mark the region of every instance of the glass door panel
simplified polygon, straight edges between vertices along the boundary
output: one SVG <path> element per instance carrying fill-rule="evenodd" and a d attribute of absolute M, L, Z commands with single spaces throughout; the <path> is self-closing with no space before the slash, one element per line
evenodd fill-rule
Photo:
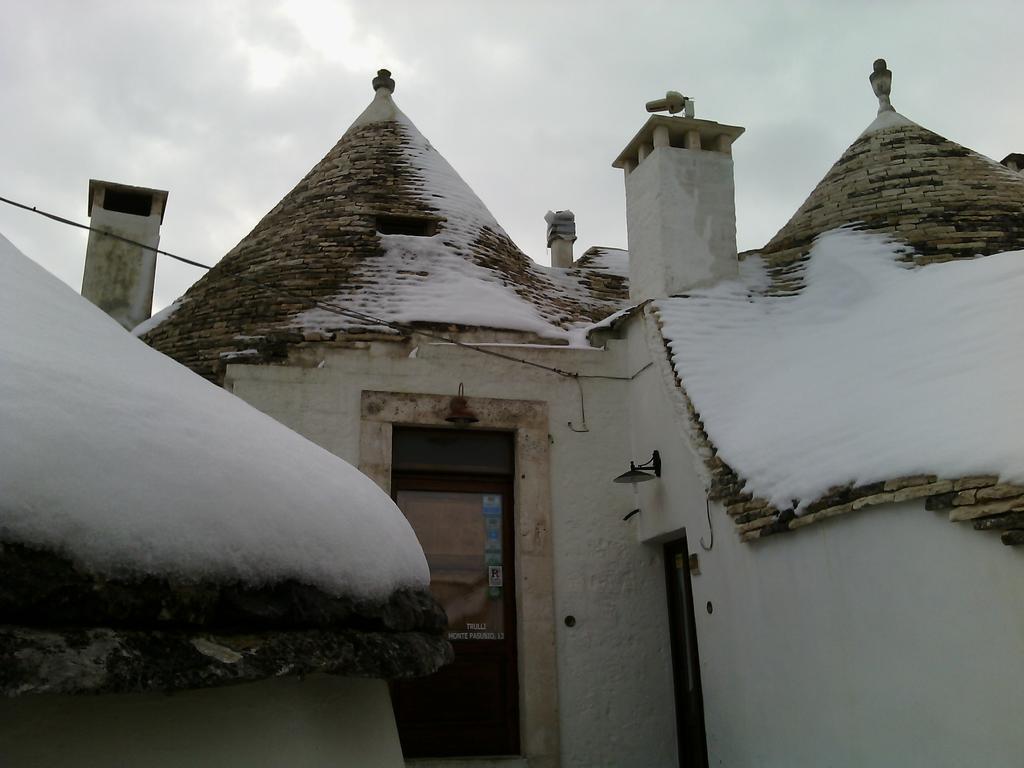
<path fill-rule="evenodd" d="M 424 550 L 431 573 L 431 591 L 445 609 L 449 622 L 449 639 L 453 642 L 472 640 L 484 641 L 505 640 L 505 613 L 503 520 L 504 494 L 439 490 L 400 490 L 396 494 L 397 503 L 409 520 Z"/>
<path fill-rule="evenodd" d="M 453 663 L 425 678 L 392 682 L 392 701 L 405 757 L 511 755 L 519 753 L 518 681 L 516 652 L 513 508 L 511 478 L 395 472 L 393 486 L 396 502 L 407 516 L 425 552 L 431 573 L 431 590 L 449 616 L 449 636 L 456 654 Z"/>

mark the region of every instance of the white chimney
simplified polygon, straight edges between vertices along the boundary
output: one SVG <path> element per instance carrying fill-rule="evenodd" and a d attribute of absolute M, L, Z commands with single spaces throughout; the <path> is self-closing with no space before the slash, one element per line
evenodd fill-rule
<path fill-rule="evenodd" d="M 733 276 L 738 270 L 736 235 L 732 143 L 744 132 L 743 128 L 693 118 L 692 101 L 670 91 L 666 99 L 648 103 L 648 111 L 685 111 L 685 116 L 652 115 L 612 165 L 625 171 L 626 202 L 630 279 L 630 299 L 635 302 L 674 295 Z"/>
<path fill-rule="evenodd" d="M 547 223 L 547 245 L 551 251 L 551 266 L 561 268 L 571 268 L 573 264 L 573 244 L 576 240 L 576 230 L 574 213 L 569 210 L 556 211 L 548 211 L 544 218 Z"/>
<path fill-rule="evenodd" d="M 103 232 L 93 231 L 89 235 L 81 294 L 127 328 L 131 329 L 151 316 L 156 264 L 156 250 L 159 242 L 159 234 L 168 194 L 164 191 L 90 179 L 89 186 L 88 211 L 92 227 Z M 108 236 L 105 231 L 142 244 L 138 245 Z"/>

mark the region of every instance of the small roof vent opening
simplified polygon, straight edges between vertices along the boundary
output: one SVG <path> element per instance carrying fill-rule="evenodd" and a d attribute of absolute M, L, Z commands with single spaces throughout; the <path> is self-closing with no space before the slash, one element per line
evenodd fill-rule
<path fill-rule="evenodd" d="M 422 217 L 386 215 L 376 215 L 376 229 L 379 234 L 386 235 L 400 235 L 429 237 L 435 235 L 438 230 L 438 220 L 431 218 Z"/>
<path fill-rule="evenodd" d="M 107 187 L 103 198 L 102 207 L 107 210 L 133 215 L 147 217 L 152 214 L 153 194 Z"/>

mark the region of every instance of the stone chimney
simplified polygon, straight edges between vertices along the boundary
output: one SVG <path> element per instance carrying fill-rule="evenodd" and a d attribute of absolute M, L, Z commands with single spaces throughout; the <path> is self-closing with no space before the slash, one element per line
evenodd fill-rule
<path fill-rule="evenodd" d="M 551 250 L 551 266 L 561 268 L 571 268 L 574 262 L 573 253 L 573 244 L 576 240 L 576 230 L 574 213 L 569 210 L 556 211 L 548 211 L 544 218 L 547 223 L 547 245 Z"/>
<path fill-rule="evenodd" d="M 1024 153 L 1011 153 L 1001 160 L 1001 164 L 1005 166 L 1012 171 L 1020 173 L 1024 173 Z"/>
<path fill-rule="evenodd" d="M 91 231 L 89 236 L 81 295 L 99 307 L 129 330 L 151 316 L 156 264 L 156 253 L 168 192 L 95 180 L 89 180 L 88 210 L 91 227 L 104 232 Z M 108 236 L 102 233 L 109 232 L 143 245 L 138 245 Z"/>
<path fill-rule="evenodd" d="M 612 164 L 625 172 L 627 228 L 629 256 L 630 297 L 633 302 L 675 295 L 696 287 L 709 285 L 738 273 L 732 152 L 732 143 L 744 132 L 744 128 L 693 118 L 692 100 L 670 91 L 665 99 L 647 103 L 648 111 L 684 112 L 683 116 L 654 115 L 649 119 Z"/>

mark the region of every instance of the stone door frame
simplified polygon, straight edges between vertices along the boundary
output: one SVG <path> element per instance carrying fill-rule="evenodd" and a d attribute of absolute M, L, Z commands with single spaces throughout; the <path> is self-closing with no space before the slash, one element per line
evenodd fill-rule
<path fill-rule="evenodd" d="M 554 575 L 548 419 L 547 403 L 540 401 L 468 397 L 468 405 L 480 420 L 475 426 L 461 429 L 506 430 L 514 433 L 515 455 L 514 521 L 517 539 L 515 543 L 521 748 L 533 768 L 556 768 L 559 763 L 559 742 L 554 597 Z M 415 426 L 453 428 L 445 419 L 453 396 L 363 390 L 361 404 L 359 469 L 390 495 L 394 426 Z"/>

